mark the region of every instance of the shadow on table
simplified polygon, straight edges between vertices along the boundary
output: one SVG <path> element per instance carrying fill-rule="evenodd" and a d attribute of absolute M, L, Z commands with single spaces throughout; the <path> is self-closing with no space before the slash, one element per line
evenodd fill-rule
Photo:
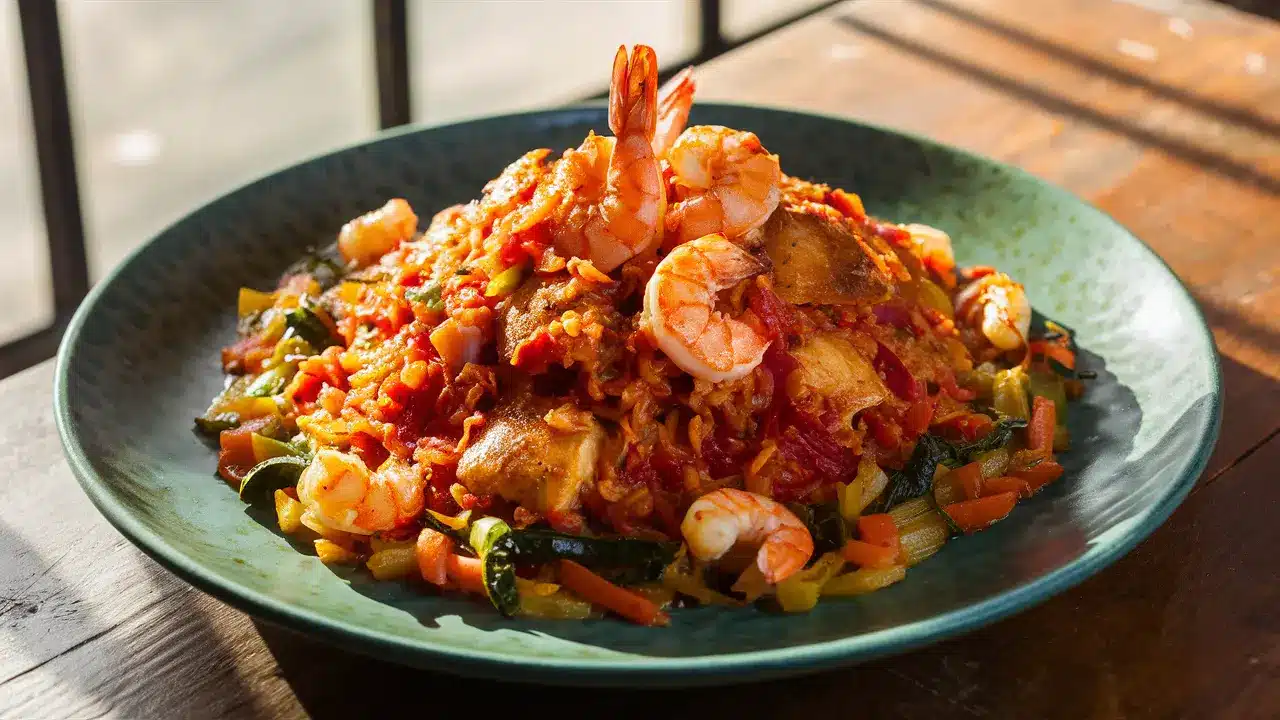
<path fill-rule="evenodd" d="M 854 14 L 846 13 L 835 16 L 835 22 L 849 29 L 906 51 L 914 58 L 930 62 L 970 78 L 990 88 L 1053 113 L 1078 120 L 1160 150 L 1218 174 L 1272 195 L 1280 195 L 1280 176 L 1232 158 L 1220 152 L 1166 132 L 1146 128 L 1130 120 L 1074 101 L 1062 93 L 1060 89 L 1023 81 L 1009 74 L 995 71 L 947 50 L 944 46 L 915 39 L 898 29 L 892 29 Z M 1165 87 L 1161 93 L 1169 99 L 1205 109 L 1206 101 L 1188 95 L 1173 95 L 1171 89 Z M 1265 120 L 1254 115 L 1251 125 L 1262 127 L 1261 132 L 1274 132 L 1274 124 L 1260 125 Z M 1227 108 L 1215 105 L 1212 110 L 1219 115 L 1230 112 Z M 1086 65 L 1086 69 L 1096 74 L 1100 68 Z M 1154 93 L 1161 88 L 1153 84 L 1146 88 Z M 1249 118 L 1237 110 L 1235 112 L 1241 121 Z M 931 0 L 940 9 L 946 6 Z"/>
<path fill-rule="evenodd" d="M 200 668 L 234 666 L 233 651 L 222 642 L 205 613 L 189 606 L 179 617 L 161 615 L 156 599 L 175 592 L 191 593 L 194 605 L 214 600 L 202 598 L 150 560 L 143 560 L 146 581 L 156 592 L 131 596 L 151 603 L 140 607 L 126 607 L 118 597 L 112 605 L 85 593 L 87 581 L 60 567 L 67 554 L 59 558 L 39 558 L 45 566 L 31 578 L 0 577 L 0 625 L 7 665 L 18 668 L 17 657 L 27 656 L 26 668 L 0 681 L 0 717 L 87 717 L 86 712 L 108 709 L 119 717 L 207 717 L 217 714 L 243 715 L 242 706 L 254 697 L 237 675 L 228 672 L 217 703 L 198 691 L 204 687 L 176 677 L 193 668 L 169 661 L 184 654 L 200 658 Z M 34 567 L 20 558 L 39 555 L 37 550 L 6 525 L 0 522 L 0 544 L 12 558 L 2 568 Z M 100 572 L 135 578 L 132 573 L 98 565 Z M 160 688 L 190 687 L 191 693 L 166 693 Z M 123 624 L 113 618 L 121 616 L 129 618 Z M 106 590 L 99 578 L 94 586 Z M 76 551 L 70 542 L 68 554 Z"/>

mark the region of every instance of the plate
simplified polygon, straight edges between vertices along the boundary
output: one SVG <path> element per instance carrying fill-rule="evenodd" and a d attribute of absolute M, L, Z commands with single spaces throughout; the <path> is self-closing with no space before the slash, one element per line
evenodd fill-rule
<path fill-rule="evenodd" d="M 274 515 L 249 510 L 215 474 L 216 456 L 189 428 L 221 384 L 218 349 L 233 340 L 237 288 L 266 287 L 308 246 L 329 242 L 345 221 L 396 196 L 406 197 L 421 216 L 472 197 L 509 162 L 531 148 L 575 146 L 589 131 L 607 132 L 605 110 L 594 106 L 500 116 L 444 126 L 401 130 L 302 163 L 234 190 L 190 214 L 138 249 L 90 293 L 65 333 L 56 368 L 55 415 L 68 459 L 86 494 L 109 521 L 147 554 L 191 584 L 252 615 L 362 652 L 433 670 L 550 684 L 677 685 L 729 683 L 808 672 L 897 653 L 983 626 L 1068 589 L 1122 556 L 1167 518 L 1202 472 L 1218 431 L 1221 379 L 1210 333 L 1190 296 L 1160 258 L 1118 224 L 1078 199 L 1019 170 L 929 141 L 842 119 L 767 108 L 703 103 L 691 120 L 753 130 L 782 160 L 784 172 L 857 191 L 875 216 L 939 226 L 952 234 L 960 262 L 995 264 L 1026 284 L 1034 307 L 1078 332 L 1081 368 L 1099 373 L 1069 417 L 1074 448 L 1063 457 L 1067 475 L 989 531 L 950 543 L 900 584 L 868 596 L 824 602 L 813 613 L 789 616 L 753 609 L 703 608 L 677 612 L 669 629 L 648 629 L 612 620 L 577 622 L 505 620 L 480 601 L 416 594 L 397 583 L 376 583 L 357 570 L 333 570 L 295 548 L 274 526 Z"/>

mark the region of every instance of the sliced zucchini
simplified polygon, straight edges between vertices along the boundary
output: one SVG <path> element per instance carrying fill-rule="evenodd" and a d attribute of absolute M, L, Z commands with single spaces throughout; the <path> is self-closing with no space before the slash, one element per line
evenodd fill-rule
<path fill-rule="evenodd" d="M 517 614 L 520 608 L 520 596 L 517 587 L 510 527 L 503 520 L 493 517 L 484 517 L 471 524 L 470 544 L 483 562 L 482 576 L 486 593 L 492 604 L 507 618 Z"/>
<path fill-rule="evenodd" d="M 624 585 L 652 581 L 660 578 L 666 566 L 672 562 L 681 544 L 673 542 L 659 542 L 630 538 L 605 539 L 574 536 L 539 528 L 512 531 L 512 540 L 516 558 L 523 563 L 538 564 L 560 559 L 570 559 L 594 570 L 627 569 Z"/>
<path fill-rule="evenodd" d="M 247 503 L 254 504 L 270 499 L 275 490 L 295 486 L 300 475 L 310 462 L 307 458 L 293 455 L 281 455 L 260 462 L 251 469 L 242 482 L 239 491 L 240 498 Z"/>

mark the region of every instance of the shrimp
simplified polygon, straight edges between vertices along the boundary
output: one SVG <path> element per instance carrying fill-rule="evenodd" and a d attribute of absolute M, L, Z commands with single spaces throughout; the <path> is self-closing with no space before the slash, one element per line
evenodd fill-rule
<path fill-rule="evenodd" d="M 720 235 L 709 235 L 676 247 L 658 264 L 646 287 L 640 322 L 658 346 L 678 367 L 696 377 L 713 382 L 737 379 L 752 371 L 761 361 L 770 343 L 758 330 L 743 321 L 729 317 L 714 309 L 717 293 L 766 270 L 764 264 Z"/>
<path fill-rule="evenodd" d="M 982 277 L 963 288 L 955 297 L 956 321 L 978 327 L 995 348 L 1006 351 L 1018 349 L 1024 345 L 1029 334 L 1032 311 L 1024 287 L 1003 273 L 993 272 Z"/>
<path fill-rule="evenodd" d="M 655 245 L 663 233 L 666 207 L 666 193 L 659 164 L 652 147 L 657 118 L 657 60 L 652 48 L 638 44 L 629 59 L 625 47 L 620 47 L 615 57 L 609 104 L 609 125 L 615 136 L 611 138 L 590 134 L 578 149 L 568 151 L 556 164 L 549 182 L 540 187 L 535 205 L 550 197 L 558 210 L 551 223 L 553 244 L 560 255 L 590 260 L 601 272 L 610 272 L 625 261 Z"/>
<path fill-rule="evenodd" d="M 667 217 L 667 229 L 677 244 L 718 232 L 731 238 L 739 237 L 763 225 L 779 204 L 781 196 L 781 170 L 777 156 L 769 154 L 754 133 L 735 130 L 721 126 L 693 126 L 683 132 L 671 148 L 668 157 L 676 183 L 676 192 L 683 197 L 671 207 Z"/>
<path fill-rule="evenodd" d="M 665 85 L 659 91 L 657 125 L 652 144 L 654 154 L 659 158 L 665 158 L 678 137 L 684 131 L 693 102 L 693 98 L 696 86 L 693 77 L 693 67 L 686 67 L 679 72 Z"/>
<path fill-rule="evenodd" d="M 413 466 L 393 460 L 371 473 L 362 460 L 355 455 L 325 448 L 319 451 L 300 477 L 297 488 L 298 496 L 304 507 L 304 515 L 328 528 L 363 535 L 389 530 L 409 522 L 421 512 L 425 504 L 423 477 Z"/>
<path fill-rule="evenodd" d="M 720 558 L 737 543 L 760 544 L 756 564 L 769 584 L 777 584 L 804 567 L 814 552 L 814 542 L 805 524 L 783 505 L 762 495 L 730 488 L 723 488 L 699 497 L 689 508 L 681 525 L 681 531 L 692 555 L 699 560 L 707 562 Z"/>
<path fill-rule="evenodd" d="M 383 206 L 346 223 L 339 233 L 338 248 L 344 259 L 361 267 L 372 264 L 403 241 L 410 239 L 417 231 L 418 218 L 407 201 L 397 198 L 389 201 Z"/>

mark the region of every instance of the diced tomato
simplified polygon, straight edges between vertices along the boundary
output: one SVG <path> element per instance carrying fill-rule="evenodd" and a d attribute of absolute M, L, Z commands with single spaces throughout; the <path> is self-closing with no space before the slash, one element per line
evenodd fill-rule
<path fill-rule="evenodd" d="M 925 390 L 924 383 L 913 376 L 899 357 L 884 344 L 878 342 L 877 353 L 873 361 L 873 366 L 884 377 L 887 387 L 899 397 L 911 401 L 918 400 Z"/>
<path fill-rule="evenodd" d="M 299 372 L 291 382 L 286 393 L 295 404 L 313 403 L 317 398 L 325 383 L 319 378 L 306 372 Z"/>

